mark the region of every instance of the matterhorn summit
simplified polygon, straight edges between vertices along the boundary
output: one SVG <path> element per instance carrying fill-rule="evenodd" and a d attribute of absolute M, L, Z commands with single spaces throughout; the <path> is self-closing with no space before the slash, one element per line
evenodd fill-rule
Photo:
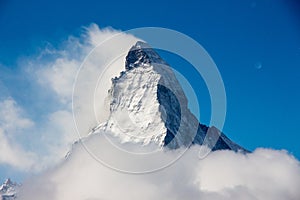
<path fill-rule="evenodd" d="M 122 143 L 129 142 L 138 143 L 142 145 L 154 144 L 161 148 L 168 147 L 166 148 L 175 149 L 181 147 L 188 147 L 194 144 L 205 145 L 212 150 L 220 150 L 225 149 L 229 150 L 247 152 L 246 150 L 233 142 L 215 127 L 209 127 L 201 124 L 188 108 L 188 101 L 180 84 L 170 66 L 159 55 L 154 49 L 144 42 L 138 41 L 129 51 L 126 57 L 124 71 L 120 72 L 119 76 L 112 79 L 112 85 L 109 91 L 108 97 L 110 104 L 110 114 L 108 120 L 95 128 L 92 133 L 100 133 L 104 131 L 108 131 L 118 138 Z"/>

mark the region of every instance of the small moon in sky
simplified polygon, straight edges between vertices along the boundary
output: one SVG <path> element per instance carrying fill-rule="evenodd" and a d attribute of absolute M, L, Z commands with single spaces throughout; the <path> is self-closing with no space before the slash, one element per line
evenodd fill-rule
<path fill-rule="evenodd" d="M 255 65 L 256 70 L 257 69 L 261 69 L 262 67 L 262 63 L 261 62 L 257 62 Z"/>

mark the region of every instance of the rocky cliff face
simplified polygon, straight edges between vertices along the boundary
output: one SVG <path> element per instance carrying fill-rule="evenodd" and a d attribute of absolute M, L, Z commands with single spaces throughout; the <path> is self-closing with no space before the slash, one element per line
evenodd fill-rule
<path fill-rule="evenodd" d="M 247 152 L 246 150 L 233 142 L 229 139 L 215 127 L 208 127 L 200 123 L 188 108 L 188 101 L 183 91 L 170 66 L 148 45 L 142 42 L 137 42 L 130 50 L 126 56 L 125 71 L 121 72 L 119 77 L 112 78 L 112 86 L 109 92 L 110 108 L 110 116 L 107 122 L 98 126 L 95 130 L 109 130 L 123 142 L 135 142 L 144 145 L 152 143 L 156 144 L 160 147 L 167 147 L 173 149 L 194 144 L 205 145 L 213 150 L 219 150 L 224 149 Z"/>

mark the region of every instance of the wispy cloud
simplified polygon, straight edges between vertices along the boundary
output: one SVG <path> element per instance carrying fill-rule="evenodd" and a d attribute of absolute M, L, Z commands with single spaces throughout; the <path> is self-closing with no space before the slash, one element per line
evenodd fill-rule
<path fill-rule="evenodd" d="M 12 98 L 8 98 L 0 102 L 0 164 L 10 165 L 19 169 L 24 170 L 28 170 L 33 164 L 35 159 L 33 154 L 23 149 L 19 143 L 17 138 L 22 137 L 23 132 L 25 132 L 34 126 L 34 122 L 24 116 L 24 111 L 17 104 Z"/>
<path fill-rule="evenodd" d="M 72 107 L 72 99 L 73 87 L 75 83 L 77 84 L 74 95 L 75 101 L 74 107 L 76 119 L 80 123 L 77 127 L 82 135 L 88 134 L 89 130 L 98 124 L 95 117 L 94 100 L 95 89 L 99 75 L 103 73 L 108 61 L 119 57 L 119 62 L 114 63 L 115 69 L 107 72 L 105 85 L 101 83 L 101 87 L 105 93 L 98 94 L 96 99 L 100 102 L 96 110 L 99 116 L 102 116 L 101 109 L 110 84 L 111 77 L 118 75 L 121 70 L 123 70 L 124 55 L 120 57 L 120 52 L 127 51 L 134 43 L 137 39 L 130 35 L 122 34 L 119 31 L 109 28 L 100 29 L 97 25 L 93 24 L 82 29 L 82 33 L 79 37 L 71 36 L 57 47 L 47 44 L 38 54 L 26 57 L 19 60 L 18 65 L 14 70 L 10 70 L 2 65 L 1 70 L 3 72 L 0 81 L 1 92 L 0 97 L 3 101 L 0 105 L 6 108 L 0 110 L 2 116 L 0 117 L 1 131 L 1 146 L 3 150 L 1 153 L 0 164 L 3 163 L 13 166 L 18 170 L 24 170 L 24 163 L 28 162 L 27 166 L 34 172 L 39 171 L 53 165 L 61 160 L 68 151 L 72 143 L 78 139 L 78 135 L 76 129 L 73 118 Z M 23 135 L 20 140 L 18 135 L 12 134 L 16 129 Z M 87 62 L 83 66 L 82 64 L 86 56 L 90 56 Z M 96 53 L 88 55 L 92 49 Z M 22 118 L 20 113 L 23 113 L 26 118 Z M 120 35 L 115 39 L 111 39 L 116 35 Z M 80 73 L 75 79 L 79 69 Z M 36 158 L 37 159 L 31 159 L 31 155 Z M 17 122 L 14 118 L 18 118 Z M 11 161 L 7 160 L 11 157 Z M 30 156 L 23 156 L 29 154 Z"/>

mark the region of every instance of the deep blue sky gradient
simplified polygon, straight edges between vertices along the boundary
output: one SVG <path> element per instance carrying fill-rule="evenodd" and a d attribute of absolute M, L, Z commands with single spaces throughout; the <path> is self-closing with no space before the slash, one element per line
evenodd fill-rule
<path fill-rule="evenodd" d="M 141 27 L 150 26 L 170 28 L 188 35 L 200 43 L 209 53 L 219 68 L 225 84 L 227 94 L 228 108 L 224 131 L 228 136 L 246 148 L 252 150 L 258 147 L 268 147 L 278 149 L 286 149 L 300 159 L 299 141 L 300 109 L 299 103 L 300 99 L 300 25 L 299 4 L 292 0 L 256 0 L 190 1 L 109 1 L 87 0 L 83 1 L 59 0 L 46 1 L 30 0 L 25 1 L 9 0 L 0 0 L 0 63 L 9 68 L 14 69 L 17 65 L 18 60 L 22 57 L 34 54 L 48 42 L 58 45 L 71 34 L 75 35 L 80 33 L 82 26 L 95 22 L 101 27 L 111 26 L 116 29 L 125 30 Z M 187 75 L 197 92 L 201 105 L 208 105 L 202 109 L 201 120 L 207 124 L 209 117 L 209 105 L 207 93 L 199 77 L 193 77 L 192 71 L 186 71 Z M 168 62 L 178 69 L 184 62 L 165 54 Z"/>

